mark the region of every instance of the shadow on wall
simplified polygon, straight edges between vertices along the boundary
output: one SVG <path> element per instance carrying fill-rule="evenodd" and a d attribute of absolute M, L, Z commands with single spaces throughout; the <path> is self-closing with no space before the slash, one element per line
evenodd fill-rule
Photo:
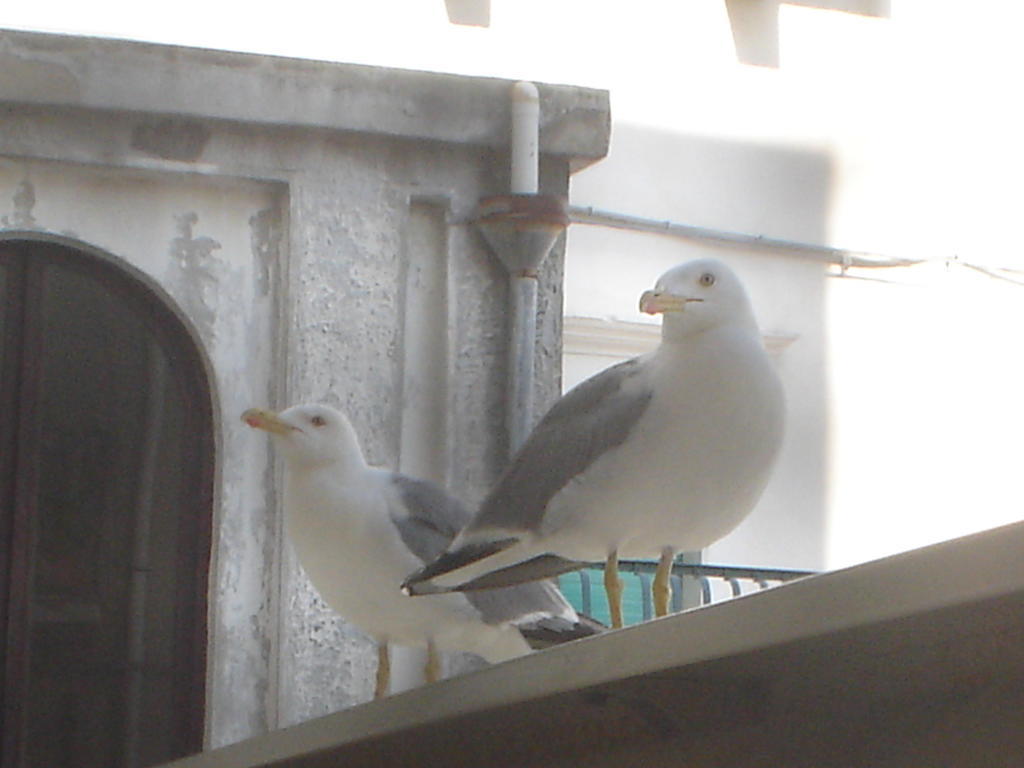
<path fill-rule="evenodd" d="M 636 309 L 636 298 L 660 273 L 683 261 L 704 256 L 723 258 L 738 270 L 748 288 L 763 332 L 773 340 L 774 358 L 784 382 L 788 404 L 787 435 L 775 474 L 755 512 L 732 534 L 711 548 L 706 557 L 712 562 L 814 569 L 823 568 L 826 554 L 828 409 L 825 331 L 825 264 L 815 258 L 757 246 L 738 246 L 662 234 L 574 224 L 569 233 L 565 305 L 568 318 L 599 318 L 638 324 L 647 321 Z M 615 127 L 609 159 L 573 178 L 573 204 L 708 228 L 814 243 L 825 243 L 833 172 L 828 155 L 791 147 L 755 144 L 686 135 L 628 125 Z M 565 386 L 616 361 L 614 357 L 573 349 L 570 338 L 566 343 Z M 620 360 L 644 350 L 639 349 L 620 352 Z"/>

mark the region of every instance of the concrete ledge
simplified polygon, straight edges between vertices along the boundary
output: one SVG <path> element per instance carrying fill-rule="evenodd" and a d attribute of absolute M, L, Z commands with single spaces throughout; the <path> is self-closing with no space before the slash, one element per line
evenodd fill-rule
<path fill-rule="evenodd" d="M 173 763 L 174 768 L 357 765 L 623 766 L 644 764 L 776 766 L 906 766 L 932 764 L 938 755 L 959 766 L 982 766 L 1024 744 L 1016 719 L 1024 698 L 1024 525 L 1017 524 L 836 572 L 564 646 Z"/>
<path fill-rule="evenodd" d="M 496 146 L 507 144 L 510 81 L 314 61 L 104 39 L 0 30 L 0 101 L 152 113 L 374 133 L 418 139 Z M 567 86 L 538 84 L 541 98 L 541 152 L 570 158 L 575 169 L 605 156 L 611 130 L 608 92 Z"/>

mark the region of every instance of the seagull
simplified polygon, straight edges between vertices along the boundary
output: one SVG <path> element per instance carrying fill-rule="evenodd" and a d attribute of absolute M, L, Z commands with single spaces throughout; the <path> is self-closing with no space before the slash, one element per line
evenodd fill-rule
<path fill-rule="evenodd" d="M 781 382 L 765 351 L 747 294 L 734 272 L 717 259 L 699 259 L 670 269 L 640 299 L 641 312 L 663 315 L 661 344 L 653 353 L 617 364 L 578 385 L 556 402 L 531 433 L 469 523 L 440 558 L 406 578 L 402 588 L 412 596 L 490 588 L 545 578 L 602 560 L 613 627 L 622 627 L 619 557 L 659 559 L 652 591 L 657 616 L 668 614 L 671 567 L 677 552 L 704 548 L 733 530 L 750 512 L 766 486 L 782 440 L 785 408 Z"/>
<path fill-rule="evenodd" d="M 531 644 L 540 647 L 601 632 L 599 623 L 578 615 L 552 582 L 545 581 L 472 594 L 439 594 L 423 600 L 404 596 L 399 586 L 403 576 L 440 555 L 471 516 L 464 506 L 433 483 L 367 465 L 353 427 L 345 415 L 326 405 L 297 405 L 278 414 L 268 410 L 249 409 L 241 416 L 246 425 L 269 433 L 286 460 L 284 507 L 286 533 L 314 587 L 333 610 L 372 636 L 379 646 L 375 699 L 387 694 L 390 680 L 389 643 L 428 648 L 425 678 L 430 683 L 440 678 L 439 650 L 472 652 L 495 664 L 531 652 Z"/>

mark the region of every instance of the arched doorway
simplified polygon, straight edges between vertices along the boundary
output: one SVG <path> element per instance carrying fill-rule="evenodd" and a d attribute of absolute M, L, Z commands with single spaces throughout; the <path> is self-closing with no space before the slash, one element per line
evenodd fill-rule
<path fill-rule="evenodd" d="M 0 241 L 0 614 L 7 649 L 0 681 L 4 768 L 145 766 L 201 749 L 204 716 L 207 589 L 210 547 L 214 451 L 211 389 L 200 354 L 181 320 L 155 292 L 110 260 L 69 244 L 22 239 Z"/>

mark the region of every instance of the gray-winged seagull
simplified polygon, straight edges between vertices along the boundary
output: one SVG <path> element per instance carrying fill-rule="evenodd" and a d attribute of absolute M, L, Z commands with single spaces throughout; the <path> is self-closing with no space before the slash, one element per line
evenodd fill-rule
<path fill-rule="evenodd" d="M 642 312 L 663 315 L 661 345 L 650 354 L 618 364 L 585 381 L 563 396 L 537 425 L 472 520 L 441 557 L 407 578 L 402 587 L 410 594 L 476 590 L 544 578 L 603 560 L 613 626 L 621 626 L 621 586 L 617 566 L 619 557 L 660 558 L 653 586 L 657 616 L 668 612 L 671 564 L 679 551 L 701 549 L 733 530 L 754 507 L 769 478 L 783 435 L 784 403 L 781 383 L 765 351 L 746 291 L 734 273 L 719 260 L 703 259 L 676 266 L 639 299 Z"/>
<path fill-rule="evenodd" d="M 284 508 L 286 532 L 311 582 L 331 608 L 376 639 L 379 650 L 375 697 L 386 695 L 389 681 L 388 643 L 428 648 L 426 681 L 437 680 L 439 670 L 436 650 L 458 650 L 476 653 L 492 663 L 530 653 L 531 642 L 539 646 L 574 639 L 601 631 L 594 621 L 580 618 L 552 582 L 540 582 L 470 594 L 439 594 L 423 600 L 410 598 L 398 588 L 403 576 L 440 555 L 471 516 L 460 503 L 431 483 L 367 465 L 355 432 L 346 416 L 325 405 L 299 405 L 278 413 L 257 409 L 246 410 L 242 418 L 249 426 L 270 432 L 286 459 Z"/>

